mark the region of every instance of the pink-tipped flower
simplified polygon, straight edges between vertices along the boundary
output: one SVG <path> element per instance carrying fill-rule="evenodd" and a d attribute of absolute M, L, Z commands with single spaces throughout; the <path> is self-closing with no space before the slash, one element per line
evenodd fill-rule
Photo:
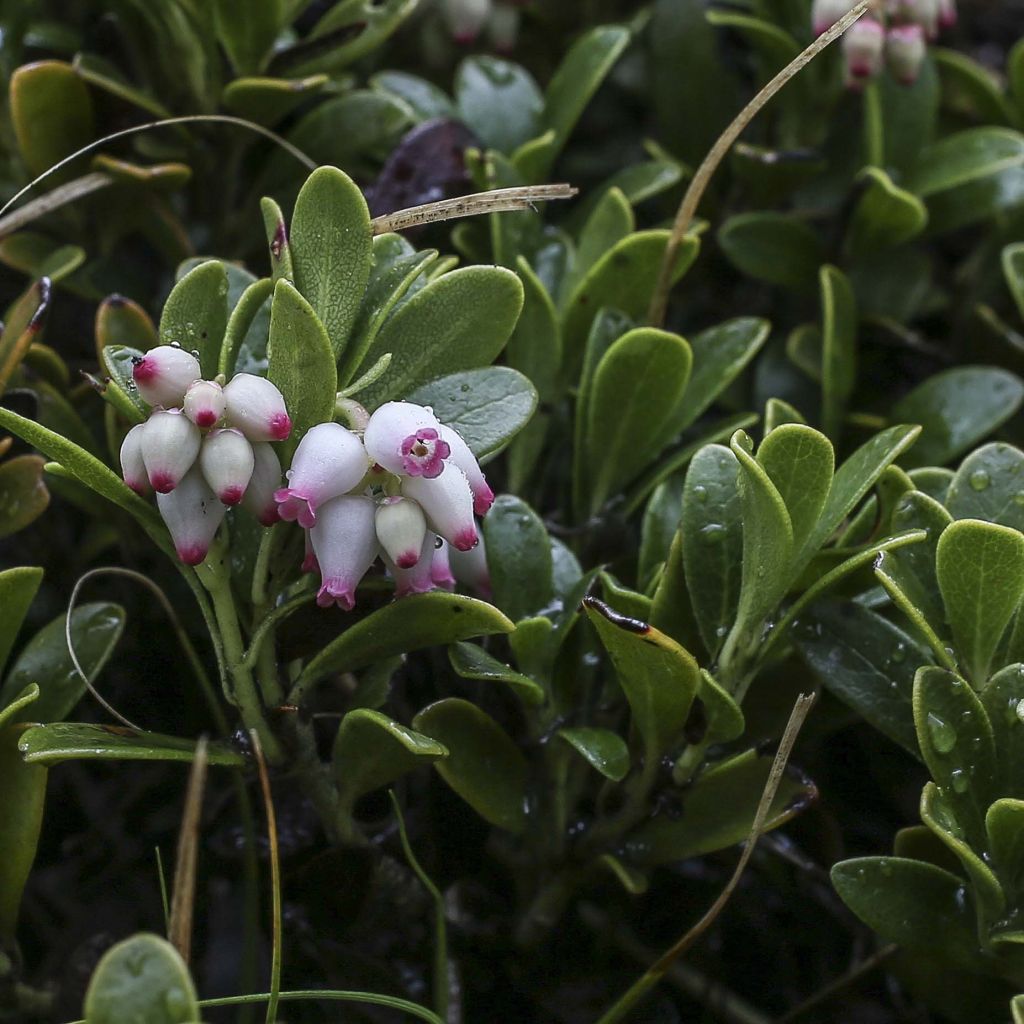
<path fill-rule="evenodd" d="M 909 85 L 916 81 L 926 55 L 926 43 L 924 30 L 920 24 L 905 24 L 890 28 L 886 36 L 885 54 L 888 67 L 895 78 L 901 83 Z"/>
<path fill-rule="evenodd" d="M 303 530 L 304 542 L 304 557 L 300 567 L 301 571 L 305 573 L 320 573 L 320 569 L 318 561 L 312 545 L 310 530 Z"/>
<path fill-rule="evenodd" d="M 223 388 L 216 381 L 198 380 L 191 384 L 185 394 L 183 408 L 189 419 L 201 428 L 211 428 L 225 415 L 226 401 Z"/>
<path fill-rule="evenodd" d="M 487 33 L 494 50 L 501 54 L 510 54 L 514 50 L 518 40 L 521 14 L 519 10 L 514 6 L 508 3 L 496 2 L 494 6 L 489 20 L 487 24 Z"/>
<path fill-rule="evenodd" d="M 441 475 L 435 478 L 417 477 L 406 477 L 401 484 L 402 494 L 417 501 L 425 513 L 429 527 L 459 550 L 470 550 L 478 541 L 477 529 L 473 515 L 473 496 L 466 475 L 455 465 L 449 465 Z"/>
<path fill-rule="evenodd" d="M 303 528 L 309 529 L 316 523 L 318 507 L 332 499 L 353 490 L 367 473 L 369 463 L 364 446 L 355 434 L 338 424 L 329 422 L 316 425 L 305 434 L 296 450 L 291 468 L 287 473 L 288 485 L 274 493 L 280 516 L 287 521 L 298 521 Z"/>
<path fill-rule="evenodd" d="M 202 375 L 200 365 L 195 356 L 175 345 L 163 345 L 152 349 L 143 356 L 133 359 L 133 378 L 140 395 L 150 405 L 170 408 L 180 406 L 190 385 Z"/>
<path fill-rule="evenodd" d="M 255 463 L 253 447 L 241 432 L 232 428 L 222 428 L 213 431 L 204 438 L 199 457 L 200 467 L 209 486 L 225 505 L 236 506 L 242 501 L 253 474 Z"/>
<path fill-rule="evenodd" d="M 254 458 L 254 463 L 252 475 L 242 500 L 242 505 L 256 516 L 261 525 L 268 527 L 273 525 L 280 520 L 274 495 L 281 483 L 281 467 L 277 454 L 269 442 L 256 442 L 251 445 Z"/>
<path fill-rule="evenodd" d="M 378 539 L 387 557 L 400 569 L 412 569 L 420 559 L 427 530 L 426 517 L 417 502 L 401 496 L 391 496 L 383 499 L 377 506 L 375 524 Z"/>
<path fill-rule="evenodd" d="M 154 490 L 161 494 L 173 491 L 195 462 L 199 453 L 201 438 L 200 430 L 178 409 L 156 411 L 150 417 L 141 436 L 141 453 L 150 483 Z"/>
<path fill-rule="evenodd" d="M 432 479 L 441 475 L 445 467 L 445 460 L 450 456 L 450 446 L 441 438 L 441 425 L 428 408 L 406 402 L 390 402 L 384 404 L 372 414 L 364 432 L 364 443 L 369 457 L 387 471 L 396 475 L 422 477 Z"/>
<path fill-rule="evenodd" d="M 430 573 L 433 583 L 439 588 L 450 591 L 455 589 L 456 581 L 450 566 L 450 558 L 451 546 L 439 538 L 432 553 Z"/>
<path fill-rule="evenodd" d="M 239 372 L 224 388 L 227 418 L 231 425 L 241 430 L 250 441 L 279 441 L 287 439 L 291 432 L 291 423 L 282 394 L 276 386 L 264 377 Z"/>
<path fill-rule="evenodd" d="M 489 486 L 476 458 L 462 437 L 452 428 L 442 424 L 440 429 L 442 439 L 448 444 L 450 451 L 450 461 L 464 473 L 470 485 L 474 501 L 474 512 L 481 517 L 489 510 L 494 500 L 494 493 Z"/>
<path fill-rule="evenodd" d="M 864 16 L 850 27 L 843 37 L 842 44 L 846 68 L 846 79 L 849 86 L 858 87 L 865 80 L 874 76 L 881 70 L 885 43 L 885 33 L 881 23 L 869 16 Z"/>
<path fill-rule="evenodd" d="M 188 472 L 173 492 L 157 495 L 158 509 L 170 533 L 179 557 L 186 565 L 198 565 L 206 558 L 211 543 L 226 512 L 225 507 L 209 487 L 198 465 Z"/>
<path fill-rule="evenodd" d="M 491 12 L 492 0 L 444 0 L 444 15 L 453 39 L 460 45 L 472 45 L 487 22 Z"/>
<path fill-rule="evenodd" d="M 408 567 L 400 567 L 384 553 L 384 561 L 395 583 L 395 597 L 400 598 L 413 594 L 429 592 L 436 588 L 432 575 L 432 561 L 435 548 L 436 535 L 429 531 L 425 533 L 422 547 L 414 564 Z"/>
<path fill-rule="evenodd" d="M 130 489 L 141 495 L 149 494 L 151 489 L 142 454 L 142 439 L 146 424 L 138 424 L 130 429 L 123 440 L 120 450 L 120 461 L 124 480 Z"/>
<path fill-rule="evenodd" d="M 945 29 L 951 28 L 957 23 L 957 13 L 956 0 L 938 0 L 938 21 L 940 28 Z"/>
<path fill-rule="evenodd" d="M 467 551 L 460 551 L 453 548 L 449 549 L 449 563 L 456 580 L 470 588 L 482 597 L 489 598 L 492 593 L 491 582 L 483 536 L 481 534 L 479 545 Z"/>
<path fill-rule="evenodd" d="M 812 20 L 812 28 L 815 35 L 819 36 L 830 28 L 852 9 L 854 0 L 813 0 L 811 16 Z"/>
<path fill-rule="evenodd" d="M 920 26 L 928 39 L 933 39 L 938 35 L 939 13 L 939 0 L 887 0 L 886 6 L 887 22 L 889 27 L 915 24 Z"/>
<path fill-rule="evenodd" d="M 344 495 L 333 499 L 322 506 L 315 525 L 310 532 L 313 549 L 321 570 L 322 584 L 317 596 L 317 605 L 327 607 L 336 604 L 346 610 L 351 610 L 355 603 L 355 591 L 360 581 L 377 557 L 378 547 L 374 524 L 375 516 L 374 502 L 370 497 L 358 495 Z"/>

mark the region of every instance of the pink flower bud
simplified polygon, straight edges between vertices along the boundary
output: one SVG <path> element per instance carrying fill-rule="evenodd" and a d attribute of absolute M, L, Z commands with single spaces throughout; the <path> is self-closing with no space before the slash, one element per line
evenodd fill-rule
<path fill-rule="evenodd" d="M 484 516 L 494 502 L 494 493 L 489 486 L 476 458 L 460 435 L 452 428 L 442 424 L 440 430 L 442 439 L 447 443 L 450 449 L 450 462 L 462 470 L 468 480 L 474 497 L 474 510 L 477 515 Z"/>
<path fill-rule="evenodd" d="M 152 406 L 173 407 L 180 406 L 188 387 L 201 376 L 200 364 L 194 355 L 174 345 L 163 345 L 152 349 L 142 357 L 136 357 L 133 361 L 133 379 L 142 398 Z"/>
<path fill-rule="evenodd" d="M 226 403 L 223 388 L 216 381 L 197 380 L 190 385 L 184 397 L 184 412 L 199 428 L 211 428 L 225 415 Z"/>
<path fill-rule="evenodd" d="M 181 480 L 193 465 L 199 452 L 201 437 L 199 429 L 178 409 L 155 411 L 146 423 L 141 438 L 141 452 L 150 483 L 158 493 L 168 493 L 174 490 Z"/>
<path fill-rule="evenodd" d="M 224 389 L 227 418 L 231 425 L 241 430 L 250 441 L 280 441 L 288 438 L 291 431 L 291 423 L 282 394 L 275 385 L 265 378 L 240 372 L 234 376 Z"/>
<path fill-rule="evenodd" d="M 903 84 L 912 84 L 917 78 L 926 55 L 926 44 L 924 30 L 919 24 L 906 24 L 893 27 L 887 32 L 885 52 L 888 67 L 895 78 Z"/>
<path fill-rule="evenodd" d="M 432 562 L 435 544 L 438 539 L 432 532 L 427 531 L 424 535 L 423 543 L 415 563 L 408 567 L 400 567 L 385 554 L 384 559 L 389 571 L 395 582 L 395 596 L 399 598 L 413 594 L 429 592 L 436 588 L 432 576 Z"/>
<path fill-rule="evenodd" d="M 409 477 L 403 480 L 401 486 L 403 495 L 414 499 L 419 503 L 427 517 L 428 526 L 436 533 L 460 550 L 469 550 L 478 542 L 478 536 L 473 514 L 473 496 L 466 475 L 455 465 L 449 465 L 441 475 L 435 478 Z"/>
<path fill-rule="evenodd" d="M 356 587 L 375 560 L 378 552 L 378 545 L 374 526 L 375 514 L 374 502 L 370 497 L 358 495 L 343 495 L 326 502 L 320 510 L 316 523 L 310 531 L 313 549 L 321 569 L 322 584 L 317 596 L 317 604 L 323 608 L 335 604 L 347 610 L 354 608 Z"/>
<path fill-rule="evenodd" d="M 320 568 L 312 544 L 310 530 L 303 530 L 304 542 L 304 558 L 300 568 L 303 573 L 320 573 Z"/>
<path fill-rule="evenodd" d="M 433 582 L 439 588 L 450 591 L 455 589 L 456 581 L 452 573 L 450 565 L 451 546 L 439 538 L 432 553 L 430 574 Z"/>
<path fill-rule="evenodd" d="M 274 495 L 281 482 L 281 468 L 278 456 L 269 442 L 256 442 L 251 445 L 254 458 L 254 463 L 252 475 L 243 497 L 241 504 L 256 516 L 261 525 L 268 527 L 273 525 L 280 520 Z"/>
<path fill-rule="evenodd" d="M 938 0 L 938 21 L 940 28 L 945 29 L 951 28 L 957 23 L 957 13 L 956 0 Z"/>
<path fill-rule="evenodd" d="M 939 0 L 887 0 L 886 7 L 887 23 L 890 27 L 911 24 L 919 25 L 928 39 L 934 39 L 938 34 Z"/>
<path fill-rule="evenodd" d="M 491 0 L 444 0 L 444 15 L 453 38 L 459 45 L 471 45 L 476 39 L 490 16 L 492 4 Z"/>
<path fill-rule="evenodd" d="M 509 3 L 494 3 L 493 11 L 487 25 L 487 33 L 495 51 L 501 54 L 509 54 L 514 50 L 518 40 L 520 21 L 520 11 Z"/>
<path fill-rule="evenodd" d="M 426 519 L 420 506 L 413 500 L 399 496 L 384 498 L 377 506 L 375 524 L 378 539 L 386 555 L 400 569 L 411 569 L 419 561 L 427 530 Z"/>
<path fill-rule="evenodd" d="M 209 487 L 198 466 L 190 470 L 171 493 L 157 495 L 158 509 L 170 533 L 178 555 L 182 562 L 189 565 L 198 565 L 206 558 L 210 545 L 227 510 Z"/>
<path fill-rule="evenodd" d="M 866 79 L 874 76 L 881 70 L 885 40 L 884 30 L 879 22 L 870 16 L 864 16 L 847 30 L 842 41 L 843 52 L 845 57 L 847 85 L 857 86 Z"/>
<path fill-rule="evenodd" d="M 130 429 L 123 440 L 120 450 L 120 460 L 124 481 L 132 490 L 141 495 L 147 495 L 151 490 L 142 454 L 142 439 L 146 424 L 138 424 Z"/>
<path fill-rule="evenodd" d="M 221 501 L 228 506 L 238 505 L 242 500 L 253 474 L 255 458 L 252 446 L 241 432 L 232 428 L 221 428 L 208 434 L 202 444 L 199 459 L 201 469 L 208 484 Z"/>
<path fill-rule="evenodd" d="M 440 475 L 450 454 L 449 444 L 441 438 L 441 425 L 429 409 L 408 402 L 390 402 L 384 404 L 373 413 L 365 429 L 364 442 L 369 457 L 389 472 L 398 475 L 434 478 Z"/>
<path fill-rule="evenodd" d="M 324 423 L 315 426 L 306 433 L 295 452 L 291 469 L 287 472 L 288 486 L 275 492 L 280 517 L 288 521 L 298 521 L 303 528 L 311 528 L 316 522 L 318 506 L 355 488 L 367 473 L 369 462 L 363 445 L 355 434 L 336 423 Z"/>
<path fill-rule="evenodd" d="M 815 35 L 819 36 L 825 32 L 851 10 L 854 4 L 854 0 L 813 0 L 811 16 L 812 20 L 812 28 Z"/>
<path fill-rule="evenodd" d="M 482 597 L 489 598 L 492 592 L 491 582 L 483 536 L 481 535 L 479 545 L 467 551 L 460 551 L 453 548 L 449 548 L 449 563 L 457 581 L 469 587 Z"/>

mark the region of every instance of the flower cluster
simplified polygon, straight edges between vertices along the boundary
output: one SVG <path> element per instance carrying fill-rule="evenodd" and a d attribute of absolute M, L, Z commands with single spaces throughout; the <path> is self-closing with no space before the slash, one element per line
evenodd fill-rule
<path fill-rule="evenodd" d="M 280 461 L 270 442 L 287 439 L 292 426 L 280 391 L 267 379 L 241 372 L 228 381 L 203 379 L 197 357 L 174 344 L 157 347 L 133 361 L 133 377 L 136 390 L 154 409 L 147 421 L 130 429 L 121 445 L 120 459 L 126 484 L 142 496 L 155 490 L 159 511 L 171 534 L 180 559 L 191 566 L 203 562 L 227 508 L 241 504 L 254 513 L 263 525 L 271 525 L 279 519 L 273 495 L 281 480 Z"/>
<path fill-rule="evenodd" d="M 288 484 L 273 494 L 281 519 L 298 523 L 306 532 L 307 554 L 302 568 L 322 574 L 317 604 L 352 609 L 357 585 L 380 555 L 394 580 L 398 596 L 454 586 L 456 576 L 481 591 L 487 588 L 486 564 L 475 517 L 487 513 L 494 497 L 474 456 L 459 433 L 437 421 L 431 409 L 406 402 L 387 402 L 366 419 L 362 436 L 336 423 L 324 423 L 310 429 L 299 444 L 287 476 Z"/>
<path fill-rule="evenodd" d="M 928 42 L 935 39 L 941 29 L 951 27 L 956 21 L 955 0 L 880 0 L 877 6 L 847 30 L 842 42 L 845 64 L 847 84 L 856 87 L 880 73 L 884 64 L 899 81 L 909 84 L 916 80 L 925 57 Z M 813 30 L 819 35 L 827 30 L 853 8 L 853 0 L 814 0 L 812 11 Z"/>
<path fill-rule="evenodd" d="M 495 50 L 500 53 L 508 53 L 513 50 L 518 38 L 520 15 L 517 7 L 522 5 L 523 0 L 511 2 L 500 0 L 443 0 L 443 13 L 452 36 L 459 45 L 472 45 L 482 33 L 486 33 Z"/>

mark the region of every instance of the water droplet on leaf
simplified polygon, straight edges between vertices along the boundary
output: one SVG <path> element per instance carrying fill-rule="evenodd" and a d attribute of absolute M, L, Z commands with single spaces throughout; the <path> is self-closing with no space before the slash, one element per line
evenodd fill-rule
<path fill-rule="evenodd" d="M 969 480 L 971 487 L 976 491 L 984 491 L 990 484 L 990 477 L 987 471 L 983 470 L 976 470 L 970 475 Z"/>
<path fill-rule="evenodd" d="M 928 731 L 935 749 L 940 753 L 947 754 L 955 747 L 957 738 L 955 730 L 950 724 L 934 712 L 929 712 L 926 719 Z"/>

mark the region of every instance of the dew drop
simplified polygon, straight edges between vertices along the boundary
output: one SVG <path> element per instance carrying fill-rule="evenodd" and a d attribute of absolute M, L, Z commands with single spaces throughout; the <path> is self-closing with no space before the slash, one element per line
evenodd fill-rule
<path fill-rule="evenodd" d="M 927 727 L 935 749 L 942 754 L 950 754 L 956 743 L 956 732 L 950 724 L 934 712 L 929 712 L 927 716 Z"/>
<path fill-rule="evenodd" d="M 879 862 L 879 867 L 882 874 L 887 877 L 891 877 L 893 873 L 893 869 L 891 864 L 888 860 L 884 859 Z"/>
<path fill-rule="evenodd" d="M 1014 503 L 1018 505 L 1024 505 L 1024 491 L 1018 491 L 1013 498 Z"/>
<path fill-rule="evenodd" d="M 463 383 L 460 387 L 460 392 L 466 393 L 471 390 L 471 386 L 467 383 Z"/>
<path fill-rule="evenodd" d="M 989 487 L 991 481 L 988 472 L 984 470 L 976 470 L 970 475 L 969 480 L 970 486 L 976 491 L 982 491 Z"/>
<path fill-rule="evenodd" d="M 169 346 L 180 349 L 182 347 L 181 346 L 180 342 L 176 341 L 171 341 Z"/>
<path fill-rule="evenodd" d="M 1016 715 L 1018 719 L 1024 722 L 1024 699 L 1017 701 L 1015 709 Z"/>
<path fill-rule="evenodd" d="M 906 660 L 906 645 L 900 641 L 894 649 L 891 655 L 891 662 L 900 663 Z"/>
<path fill-rule="evenodd" d="M 726 533 L 726 529 L 724 525 L 715 523 L 704 525 L 699 532 L 705 543 L 712 544 L 716 544 L 722 541 Z"/>
<path fill-rule="evenodd" d="M 957 769 L 952 772 L 950 777 L 953 788 L 958 794 L 962 794 L 966 792 L 969 786 L 969 777 L 966 771 L 961 769 Z"/>
<path fill-rule="evenodd" d="M 707 489 L 704 486 L 698 485 L 693 488 L 693 497 L 699 502 L 703 503 L 707 501 L 708 495 Z"/>

